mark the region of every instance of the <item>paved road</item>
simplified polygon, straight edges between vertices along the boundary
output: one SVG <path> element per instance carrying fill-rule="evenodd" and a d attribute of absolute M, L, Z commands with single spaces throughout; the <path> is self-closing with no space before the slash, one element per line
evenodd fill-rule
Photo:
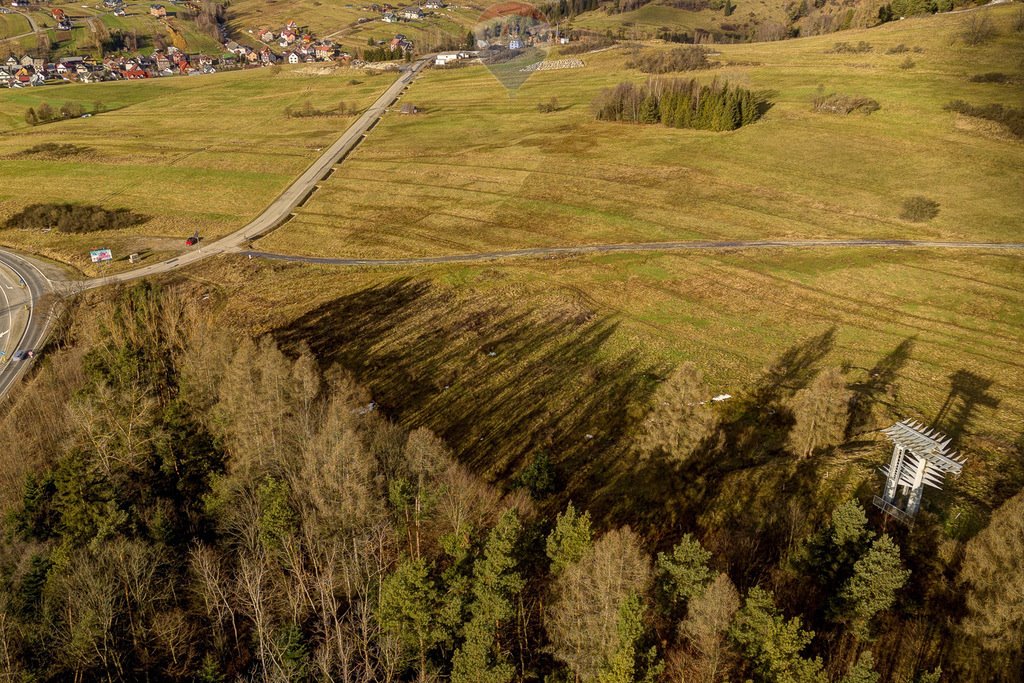
<path fill-rule="evenodd" d="M 40 348 L 49 331 L 50 313 L 46 305 L 39 306 L 44 296 L 55 289 L 54 285 L 37 265 L 27 259 L 4 251 L 0 251 L 0 267 L 13 272 L 15 279 L 25 283 L 24 288 L 18 287 L 10 289 L 0 280 L 0 287 L 4 288 L 4 301 L 6 310 L 0 317 L 0 333 L 7 331 L 0 348 L 10 349 L 8 361 L 0 365 L 0 400 L 10 388 L 32 363 L 28 360 L 15 361 L 11 358 L 16 351 Z M 22 330 L 14 322 L 14 309 L 28 304 L 27 314 L 28 319 Z M 18 342 L 12 344 L 5 337 L 22 332 Z"/>
<path fill-rule="evenodd" d="M 793 248 L 857 248 L 874 247 L 897 248 L 932 248 L 986 250 L 1024 250 L 1024 243 L 953 242 L 902 240 L 856 239 L 852 240 L 786 240 L 764 241 L 696 241 L 590 245 L 563 247 L 543 247 L 512 250 L 422 257 L 383 259 L 317 257 L 288 255 L 257 251 L 244 251 L 240 253 L 252 257 L 315 264 L 342 266 L 392 266 L 437 264 L 484 261 L 526 257 L 539 258 L 614 252 L 648 252 L 694 250 L 715 250 Z"/>
<path fill-rule="evenodd" d="M 417 74 L 433 58 L 429 56 L 408 66 L 398 79 L 343 133 L 341 137 L 290 186 L 255 219 L 235 232 L 208 244 L 201 243 L 196 247 L 175 258 L 116 275 L 91 279 L 83 283 L 84 288 L 90 289 L 116 283 L 122 283 L 167 272 L 205 259 L 218 254 L 237 251 L 249 241 L 265 234 L 284 222 L 315 190 L 318 184 L 344 156 L 356 147 L 370 129 L 396 100 Z"/>

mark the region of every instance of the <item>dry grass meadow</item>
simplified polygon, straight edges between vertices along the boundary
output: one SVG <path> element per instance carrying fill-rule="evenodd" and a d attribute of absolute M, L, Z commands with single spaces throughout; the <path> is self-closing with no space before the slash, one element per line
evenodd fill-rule
<path fill-rule="evenodd" d="M 1024 35 L 1010 30 L 1014 7 L 991 12 L 1001 35 L 989 44 L 967 48 L 955 37 L 965 17 L 953 15 L 907 20 L 874 29 L 777 43 L 718 46 L 722 67 L 697 74 L 700 79 L 720 78 L 767 93 L 774 104 L 760 122 L 727 134 L 593 121 L 590 104 L 601 89 L 627 79 L 642 81 L 647 76 L 623 66 L 629 55 L 620 49 L 583 56 L 587 68 L 534 73 L 518 92 L 509 93 L 481 66 L 429 72 L 406 95 L 424 111 L 415 117 L 390 114 L 291 224 L 261 242 L 263 248 L 304 254 L 362 256 L 432 255 L 522 247 L 658 240 L 869 237 L 999 241 L 1019 238 L 1024 216 L 1019 170 L 1024 164 L 1024 145 L 942 109 L 952 99 L 1011 105 L 1021 102 Z M 826 115 L 811 110 L 814 96 L 833 92 L 875 98 L 882 108 L 874 114 Z M 900 220 L 903 199 L 920 194 L 940 202 L 939 216 L 925 224 Z M 1019 78 L 1016 85 L 971 83 L 970 75 L 999 70 Z M 839 40 L 872 44 L 868 54 L 828 54 Z M 542 115 L 536 105 L 557 97 L 561 110 Z M 921 53 L 885 54 L 900 44 Z M 914 68 L 899 68 L 910 54 Z"/>
<path fill-rule="evenodd" d="M 36 252 L 74 265 L 91 274 L 96 270 L 88 264 L 88 249 L 103 247 L 114 248 L 116 258 L 149 249 L 155 257 L 183 249 L 183 240 L 197 228 L 207 240 L 227 233 L 254 217 L 319 155 L 356 117 L 351 115 L 316 118 L 288 118 L 286 107 L 300 108 L 308 100 L 316 109 L 334 109 L 342 100 L 362 109 L 390 84 L 393 76 L 340 68 L 322 75 L 310 75 L 307 65 L 145 81 L 56 86 L 0 92 L 0 167 L 4 180 L 0 193 L 0 221 L 33 203 L 66 201 L 96 204 L 109 208 L 127 208 L 151 218 L 135 228 L 79 235 L 0 230 L 0 243 Z M 24 120 L 25 109 L 47 102 L 56 109 L 67 101 L 80 103 L 89 111 L 100 101 L 106 111 L 95 116 L 29 127 Z M 64 158 L 25 152 L 45 143 L 74 144 L 84 151 Z"/>

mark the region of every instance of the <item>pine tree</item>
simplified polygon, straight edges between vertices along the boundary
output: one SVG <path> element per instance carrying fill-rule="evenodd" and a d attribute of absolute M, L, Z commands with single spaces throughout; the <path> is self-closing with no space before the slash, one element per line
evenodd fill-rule
<path fill-rule="evenodd" d="M 707 564 L 712 555 L 691 534 L 686 534 L 674 547 L 671 554 L 658 553 L 657 562 L 662 590 L 672 604 L 681 604 L 701 595 L 712 578 L 712 574 Z"/>
<path fill-rule="evenodd" d="M 418 654 L 420 682 L 427 680 L 427 652 L 446 635 L 439 624 L 438 615 L 440 604 L 440 594 L 430 577 L 426 564 L 421 560 L 407 560 L 399 563 L 394 572 L 387 576 L 381 585 L 379 617 L 382 626 L 408 647 L 415 649 Z"/>
<path fill-rule="evenodd" d="M 821 683 L 826 680 L 822 672 L 822 664 L 820 658 L 806 659 L 800 655 L 814 637 L 814 632 L 802 630 L 799 617 L 788 620 L 777 610 L 772 593 L 755 586 L 749 592 L 743 607 L 736 615 L 730 630 L 730 635 L 760 680 L 771 682 L 804 683 Z"/>
<path fill-rule="evenodd" d="M 514 510 L 506 510 L 488 536 L 482 555 L 474 564 L 473 601 L 470 607 L 471 618 L 465 628 L 464 641 L 453 657 L 452 682 L 457 683 L 509 683 L 516 672 L 500 637 L 502 626 L 514 613 L 512 598 L 522 589 L 524 582 L 515 570 L 517 562 L 515 551 L 521 531 L 521 524 Z"/>
<path fill-rule="evenodd" d="M 874 658 L 871 650 L 866 650 L 858 657 L 857 661 L 847 674 L 842 679 L 841 683 L 878 683 L 881 675 L 874 670 Z"/>
<path fill-rule="evenodd" d="M 854 564 L 853 574 L 839 592 L 834 611 L 840 619 L 849 623 L 857 637 L 867 637 L 871 619 L 878 613 L 891 607 L 895 600 L 897 591 L 903 587 L 911 573 L 902 566 L 899 548 L 888 535 L 883 535 L 873 543 L 869 551 Z"/>
<path fill-rule="evenodd" d="M 551 575 L 558 575 L 567 566 L 579 561 L 592 549 L 592 537 L 591 522 L 589 512 L 578 514 L 570 501 L 564 513 L 558 513 L 555 526 L 548 537 L 546 543 L 546 552 L 551 562 Z"/>

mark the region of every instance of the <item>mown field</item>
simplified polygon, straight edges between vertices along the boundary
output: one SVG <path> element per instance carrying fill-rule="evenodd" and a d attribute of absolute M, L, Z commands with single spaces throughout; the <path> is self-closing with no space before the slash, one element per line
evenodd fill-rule
<path fill-rule="evenodd" d="M 196 77 L 36 88 L 0 92 L 0 170 L 5 180 L 0 191 L 0 221 L 30 204 L 67 201 L 99 205 L 109 209 L 126 208 L 149 217 L 145 223 L 128 229 L 77 235 L 0 229 L 0 243 L 33 251 L 96 272 L 88 266 L 88 249 L 110 247 L 120 259 L 132 252 L 151 250 L 154 257 L 184 249 L 183 240 L 197 228 L 206 240 L 223 235 L 255 216 L 355 119 L 353 115 L 312 118 L 288 118 L 286 108 L 301 108 L 307 100 L 315 109 L 335 109 L 341 101 L 364 108 L 391 82 L 391 75 L 372 75 L 341 68 L 328 75 L 306 75 L 306 66 L 226 73 Z M 23 119 L 25 110 L 45 102 L 56 109 L 68 101 L 80 103 L 90 112 L 98 101 L 104 112 L 91 117 L 29 127 Z M 81 151 L 66 157 L 29 153 L 33 148 L 46 143 L 75 144 Z"/>
<path fill-rule="evenodd" d="M 382 256 L 441 254 L 519 247 L 706 238 L 882 237 L 987 240 L 1017 240 L 1024 217 L 1018 170 L 1024 165 L 1024 146 L 993 125 L 942 110 L 956 97 L 980 104 L 1019 104 L 1024 96 L 1022 85 L 970 83 L 971 75 L 998 70 L 1019 79 L 1024 65 L 1008 56 L 1024 50 L 1024 34 L 1011 32 L 1012 6 L 990 13 L 1001 34 L 985 46 L 967 47 L 956 38 L 967 15 L 912 19 L 874 29 L 778 43 L 719 46 L 721 68 L 687 74 L 704 80 L 721 79 L 766 93 L 773 105 L 761 121 L 728 134 L 594 121 L 590 105 L 601 89 L 626 80 L 643 82 L 648 76 L 623 65 L 630 55 L 623 49 L 585 55 L 586 68 L 534 73 L 517 92 L 508 92 L 481 66 L 427 73 L 406 96 L 424 111 L 415 117 L 392 115 L 385 119 L 291 224 L 262 241 L 262 248 L 317 255 Z M 875 98 L 882 108 L 874 114 L 829 115 L 811 110 L 814 97 L 831 92 Z M 939 215 L 927 223 L 910 223 L 900 218 L 903 200 L 919 194 L 939 202 Z M 866 54 L 829 54 L 839 40 L 854 44 L 865 40 L 873 48 Z M 558 112 L 539 114 L 536 105 L 558 98 Z M 901 44 L 910 52 L 886 54 Z M 909 58 L 913 68 L 899 67 Z"/>

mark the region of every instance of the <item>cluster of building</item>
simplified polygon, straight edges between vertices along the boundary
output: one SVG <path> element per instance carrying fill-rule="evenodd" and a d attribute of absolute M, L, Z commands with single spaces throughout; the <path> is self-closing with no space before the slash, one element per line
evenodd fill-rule
<path fill-rule="evenodd" d="M 19 59 L 12 56 L 0 64 L 0 87 L 23 87 L 43 85 L 60 81 L 87 83 L 116 80 L 135 80 L 166 76 L 214 73 L 217 66 L 234 66 L 233 60 L 219 59 L 202 54 L 187 54 L 172 46 L 165 51 L 155 51 L 147 56 L 109 56 L 101 60 L 79 56 L 63 57 L 53 63 L 26 55 Z"/>
<path fill-rule="evenodd" d="M 224 46 L 227 51 L 250 64 L 271 64 L 281 62 L 292 64 L 319 62 L 349 61 L 352 57 L 329 39 L 318 39 L 310 33 L 300 31 L 295 21 L 289 21 L 278 34 L 271 29 L 264 27 L 252 32 L 265 46 L 259 50 L 241 45 L 234 41 L 227 41 Z M 269 46 L 275 44 L 286 51 L 281 56 L 273 52 Z"/>
<path fill-rule="evenodd" d="M 442 0 L 426 0 L 422 5 L 418 6 L 414 5 L 402 8 L 399 8 L 388 3 L 380 5 L 376 4 L 363 8 L 364 10 L 379 13 L 383 22 L 388 23 L 397 23 L 403 21 L 412 21 L 424 19 L 427 15 L 427 11 L 441 9 L 446 6 Z"/>

